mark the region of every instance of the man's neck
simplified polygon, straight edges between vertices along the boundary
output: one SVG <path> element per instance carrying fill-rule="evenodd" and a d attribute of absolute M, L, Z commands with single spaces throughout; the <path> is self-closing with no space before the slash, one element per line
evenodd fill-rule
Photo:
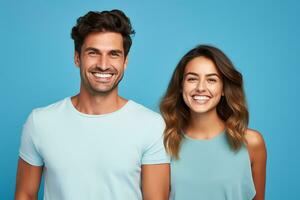
<path fill-rule="evenodd" d="M 124 106 L 127 102 L 128 100 L 125 99 L 119 96 L 118 93 L 117 88 L 109 93 L 108 93 L 104 95 L 96 94 L 92 94 L 87 91 L 83 90 L 81 90 L 79 94 L 71 98 L 72 103 L 76 109 L 80 112 L 87 114 L 94 115 L 98 115 L 110 113 L 114 112 L 118 110 Z"/>

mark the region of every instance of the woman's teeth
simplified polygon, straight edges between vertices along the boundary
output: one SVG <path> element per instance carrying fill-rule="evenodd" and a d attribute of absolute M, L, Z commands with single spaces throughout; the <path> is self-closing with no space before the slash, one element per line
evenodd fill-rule
<path fill-rule="evenodd" d="M 201 101 L 205 100 L 209 100 L 209 97 L 207 96 L 193 96 L 193 99 L 196 100 L 203 100 Z"/>

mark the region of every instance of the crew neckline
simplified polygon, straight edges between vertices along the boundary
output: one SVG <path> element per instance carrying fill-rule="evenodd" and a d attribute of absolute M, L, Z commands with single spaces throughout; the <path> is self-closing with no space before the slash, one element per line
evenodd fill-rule
<path fill-rule="evenodd" d="M 202 142 L 211 142 L 217 140 L 218 138 L 222 138 L 222 136 L 225 136 L 225 132 L 227 131 L 224 130 L 222 131 L 213 137 L 208 139 L 199 139 L 193 138 L 187 135 L 183 132 L 183 134 L 184 138 L 191 141 Z"/>
<path fill-rule="evenodd" d="M 115 115 L 121 113 L 127 109 L 133 102 L 132 100 L 128 100 L 121 108 L 115 111 L 108 113 L 102 114 L 98 114 L 92 115 L 94 114 L 89 114 L 83 113 L 77 110 L 73 104 L 71 100 L 71 97 L 67 97 L 66 99 L 67 103 L 71 109 L 72 111 L 73 112 L 81 116 L 92 118 L 98 118 L 110 116 Z"/>

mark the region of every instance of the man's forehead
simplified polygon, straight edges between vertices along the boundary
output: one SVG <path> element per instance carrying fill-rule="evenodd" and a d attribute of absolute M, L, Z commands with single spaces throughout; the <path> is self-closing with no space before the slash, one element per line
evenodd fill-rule
<path fill-rule="evenodd" d="M 98 49 L 102 51 L 119 50 L 123 51 L 123 38 L 121 34 L 120 33 L 110 32 L 99 32 L 95 33 L 92 33 L 87 36 L 84 41 L 83 46 L 84 49 L 89 48 L 93 48 Z"/>

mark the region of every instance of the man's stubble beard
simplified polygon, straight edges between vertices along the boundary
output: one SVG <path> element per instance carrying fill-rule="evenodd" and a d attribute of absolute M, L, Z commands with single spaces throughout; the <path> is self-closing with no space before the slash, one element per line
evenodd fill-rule
<path fill-rule="evenodd" d="M 124 76 L 124 72 L 122 73 L 120 77 L 112 86 L 112 87 L 106 90 L 100 90 L 94 87 L 93 86 L 89 81 L 87 77 L 86 78 L 82 77 L 84 76 L 80 69 L 81 82 L 82 86 L 88 90 L 91 95 L 95 96 L 99 95 L 100 96 L 105 96 L 107 95 L 116 89 L 123 78 Z"/>

